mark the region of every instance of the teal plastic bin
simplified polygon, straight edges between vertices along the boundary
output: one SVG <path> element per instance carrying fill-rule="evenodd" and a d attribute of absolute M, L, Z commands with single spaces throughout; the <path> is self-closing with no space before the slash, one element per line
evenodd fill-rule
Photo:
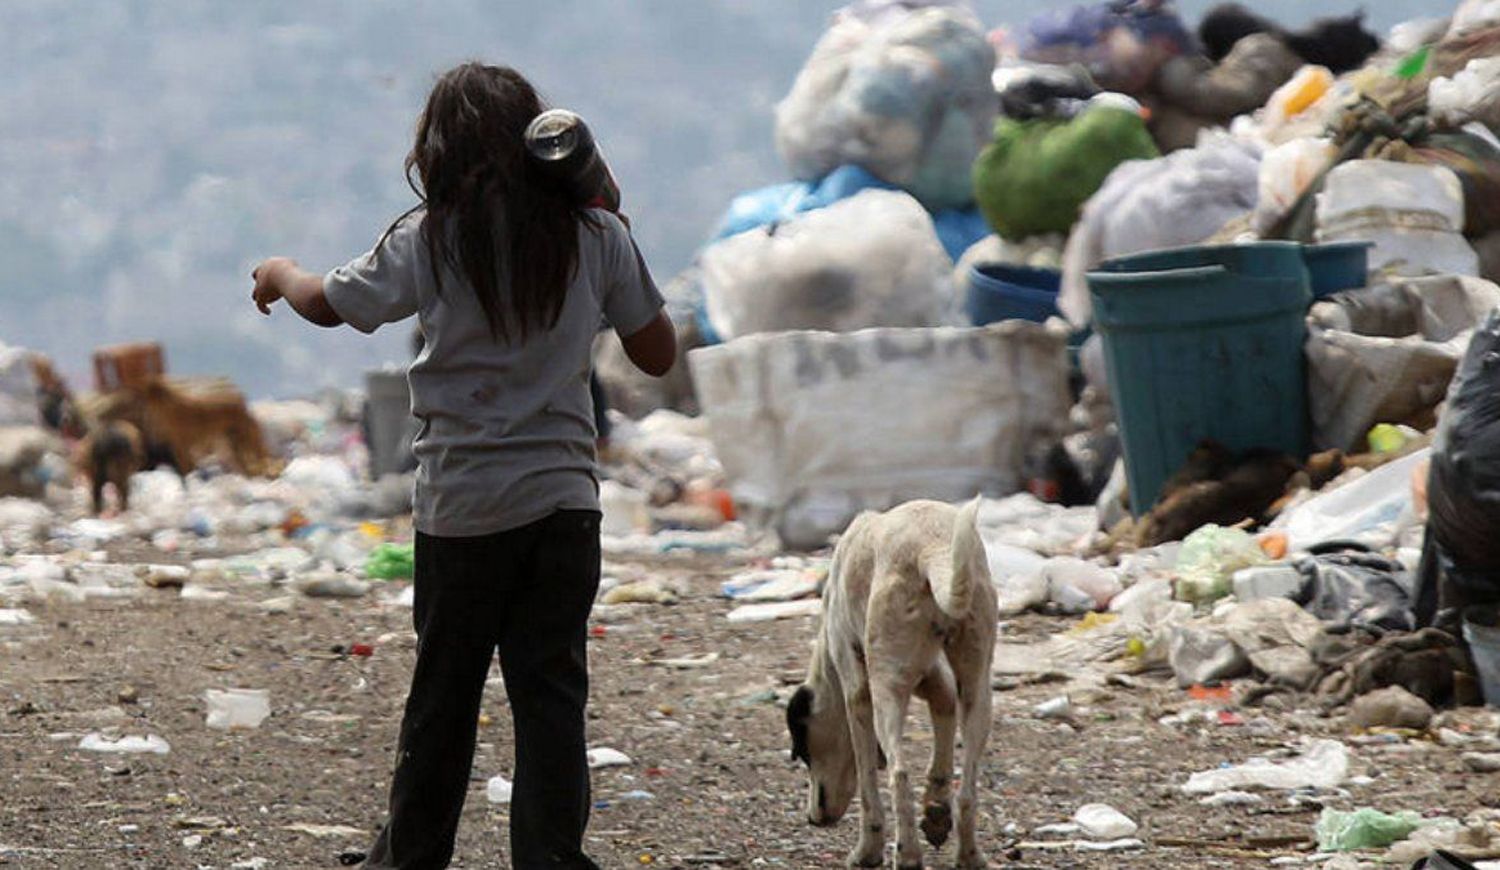
<path fill-rule="evenodd" d="M 1375 243 L 1364 241 L 1350 241 L 1305 245 L 1304 250 L 1304 259 L 1309 272 L 1310 289 L 1314 299 L 1322 299 L 1342 291 L 1365 288 L 1368 283 L 1368 256 Z"/>
<path fill-rule="evenodd" d="M 1309 449 L 1304 352 L 1305 314 L 1312 298 L 1301 245 L 1288 242 L 1261 242 L 1247 245 L 1194 247 L 1153 252 L 1108 261 L 1087 277 L 1093 298 L 1095 330 L 1102 336 L 1109 381 L 1119 419 L 1133 512 L 1141 516 L 1154 506 L 1165 484 L 1203 439 L 1212 439 L 1237 452 L 1263 447 L 1303 458 Z"/>

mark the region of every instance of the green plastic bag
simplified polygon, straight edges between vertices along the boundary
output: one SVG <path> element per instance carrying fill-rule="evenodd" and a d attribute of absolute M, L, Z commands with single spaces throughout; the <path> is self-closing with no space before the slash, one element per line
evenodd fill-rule
<path fill-rule="evenodd" d="M 1416 78 L 1426 71 L 1431 56 L 1432 46 L 1424 46 L 1403 58 L 1394 69 L 1394 75 L 1398 78 L 1404 80 L 1411 80 Z"/>
<path fill-rule="evenodd" d="M 414 577 L 414 545 L 404 544 L 381 543 L 370 553 L 365 566 L 366 578 L 383 580 L 408 579 Z"/>
<path fill-rule="evenodd" d="M 1421 826 L 1422 818 L 1418 813 L 1408 811 L 1392 815 L 1370 808 L 1363 808 L 1350 812 L 1341 811 L 1325 808 L 1315 826 L 1320 850 L 1326 852 L 1341 852 L 1362 849 L 1384 848 L 1405 839 Z"/>
<path fill-rule="evenodd" d="M 1270 562 L 1255 538 L 1242 530 L 1210 524 L 1200 528 L 1183 540 L 1176 567 L 1176 597 L 1180 600 L 1198 604 L 1206 604 L 1229 595 L 1233 587 L 1233 575 L 1240 570 Z"/>
<path fill-rule="evenodd" d="M 1015 241 L 1039 234 L 1068 232 L 1078 220 L 1083 206 L 1119 164 L 1133 159 L 1154 159 L 1160 154 L 1140 114 L 1118 106 L 1100 105 L 1089 108 L 1072 120 L 1046 119 L 1019 121 L 1003 118 L 996 124 L 994 141 L 980 154 L 973 171 L 976 199 L 988 223 L 1004 238 Z"/>

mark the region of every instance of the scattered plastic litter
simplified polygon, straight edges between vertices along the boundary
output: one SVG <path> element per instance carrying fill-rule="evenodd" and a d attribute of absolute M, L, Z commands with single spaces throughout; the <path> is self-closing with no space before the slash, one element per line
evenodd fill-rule
<path fill-rule="evenodd" d="M 727 616 L 729 622 L 738 624 L 760 622 L 807 616 L 816 616 L 822 612 L 822 599 L 810 599 L 797 601 L 744 605 L 733 609 Z"/>
<path fill-rule="evenodd" d="M 256 729 L 271 714 L 269 692 L 265 690 L 235 688 L 226 690 L 205 690 L 205 699 L 208 707 L 206 723 L 207 727 L 221 730 Z"/>
<path fill-rule="evenodd" d="M 502 775 L 496 775 L 489 779 L 486 786 L 486 798 L 490 804 L 502 805 L 509 804 L 513 795 L 513 783 Z"/>
<path fill-rule="evenodd" d="M 1133 836 L 1139 828 L 1138 824 L 1116 809 L 1106 804 L 1096 803 L 1082 806 L 1075 813 L 1073 819 L 1085 836 L 1094 841 L 1117 841 Z"/>
<path fill-rule="evenodd" d="M 296 590 L 305 596 L 312 598 L 361 598 L 368 594 L 371 588 L 369 583 L 343 574 L 333 573 L 313 573 L 299 576 L 294 583 Z"/>
<path fill-rule="evenodd" d="M 1242 764 L 1192 774 L 1182 790 L 1188 794 L 1208 794 L 1232 790 L 1265 789 L 1291 790 L 1308 788 L 1331 789 L 1340 786 L 1348 776 L 1349 754 L 1347 747 L 1339 741 L 1321 739 L 1311 741 L 1300 755 L 1281 762 L 1262 757 L 1254 758 Z"/>
<path fill-rule="evenodd" d="M 1200 805 L 1214 807 L 1235 806 L 1256 804 L 1264 802 L 1264 798 L 1254 793 L 1243 791 L 1224 791 L 1210 795 L 1199 800 Z"/>
<path fill-rule="evenodd" d="M 606 591 L 600 598 L 600 603 L 607 605 L 630 604 L 675 604 L 678 599 L 677 593 L 656 580 L 645 580 L 637 582 L 618 585 Z"/>
<path fill-rule="evenodd" d="M 1176 594 L 1180 600 L 1196 603 L 1209 603 L 1230 594 L 1235 572 L 1264 563 L 1268 560 L 1253 537 L 1241 530 L 1209 525 L 1194 532 L 1184 540 L 1177 560 L 1176 573 L 1177 577 Z"/>
<path fill-rule="evenodd" d="M 1422 815 L 1412 812 L 1404 812 L 1393 815 L 1369 808 L 1363 808 L 1350 812 L 1324 808 L 1317 823 L 1316 833 L 1320 850 L 1327 852 L 1343 852 L 1373 848 L 1383 848 L 1405 838 L 1422 825 Z"/>
<path fill-rule="evenodd" d="M 631 758 L 618 750 L 611 748 L 595 748 L 587 750 L 587 761 L 590 769 L 601 769 L 619 766 L 628 766 L 634 763 Z"/>
<path fill-rule="evenodd" d="M 170 744 L 164 739 L 155 735 L 111 737 L 99 733 L 90 733 L 83 738 L 78 745 L 79 750 L 104 753 L 136 754 L 145 753 L 166 755 L 170 752 Z"/>
<path fill-rule="evenodd" d="M 790 601 L 807 597 L 816 594 L 825 572 L 809 569 L 778 569 L 767 571 L 754 571 L 737 574 L 722 585 L 721 590 L 724 597 L 739 601 L 752 602 L 767 602 Z"/>
<path fill-rule="evenodd" d="M 346 825 L 337 825 L 306 823 L 299 823 L 283 826 L 283 830 L 305 834 L 319 839 L 328 838 L 360 838 L 368 835 L 368 831 Z"/>
<path fill-rule="evenodd" d="M 366 577 L 380 580 L 409 579 L 414 576 L 414 545 L 408 544 L 381 543 L 372 550 L 364 567 Z"/>
<path fill-rule="evenodd" d="M 1112 852 L 1137 850 L 1145 848 L 1145 844 L 1142 840 L 1135 838 L 1124 838 L 1110 841 L 1078 841 L 1074 843 L 1074 848 L 1079 851 L 1092 852 Z"/>
<path fill-rule="evenodd" d="M 1068 717 L 1072 711 L 1071 699 L 1067 696 L 1060 696 L 1036 705 L 1033 709 L 1034 715 L 1041 719 L 1063 719 Z"/>

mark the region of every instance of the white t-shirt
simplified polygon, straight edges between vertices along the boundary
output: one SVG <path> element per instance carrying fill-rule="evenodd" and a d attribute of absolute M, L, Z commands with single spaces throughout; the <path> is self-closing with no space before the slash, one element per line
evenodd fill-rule
<path fill-rule="evenodd" d="M 443 266 L 441 296 L 436 289 L 421 228 L 426 213 L 418 212 L 402 221 L 378 248 L 326 274 L 323 285 L 329 303 L 345 322 L 365 333 L 416 314 L 427 343 L 409 369 L 413 413 L 422 424 L 413 446 L 418 460 L 414 504 L 414 526 L 425 534 L 446 537 L 480 536 L 522 527 L 561 509 L 598 509 L 593 408 L 588 386 L 593 339 L 605 320 L 624 338 L 649 325 L 663 307 L 663 299 L 627 229 L 614 214 L 593 209 L 597 227 L 580 222 L 578 266 L 555 328 L 522 342 L 494 339 L 474 291 L 459 271 Z"/>

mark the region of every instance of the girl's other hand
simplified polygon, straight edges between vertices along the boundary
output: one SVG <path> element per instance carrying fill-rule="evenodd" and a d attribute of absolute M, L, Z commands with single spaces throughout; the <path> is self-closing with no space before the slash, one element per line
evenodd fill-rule
<path fill-rule="evenodd" d="M 252 299 L 262 314 L 269 315 L 271 305 L 283 298 L 282 277 L 296 266 L 292 260 L 282 257 L 274 257 L 264 261 L 252 271 L 252 277 L 255 283 L 252 293 Z"/>

